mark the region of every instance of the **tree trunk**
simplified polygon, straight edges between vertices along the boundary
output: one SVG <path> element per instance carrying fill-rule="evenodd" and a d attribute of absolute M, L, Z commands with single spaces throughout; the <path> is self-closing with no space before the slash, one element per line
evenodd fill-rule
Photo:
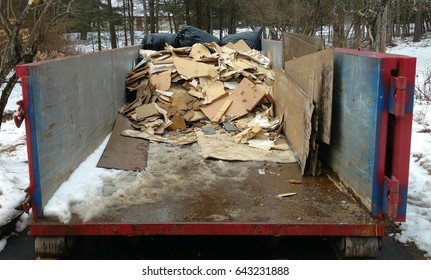
<path fill-rule="evenodd" d="M 186 23 L 187 25 L 191 25 L 190 8 L 190 1 L 192 0 L 185 0 L 185 13 Z"/>
<path fill-rule="evenodd" d="M 219 8 L 218 6 L 219 16 L 219 26 L 220 32 L 219 37 L 220 41 L 223 37 L 224 21 L 224 17 L 223 6 L 221 2 Z"/>
<path fill-rule="evenodd" d="M 345 23 L 345 19 L 344 15 L 343 6 L 339 4 L 336 8 L 336 12 L 335 19 L 333 37 L 333 43 L 334 47 L 345 47 L 345 29 L 344 31 Z"/>
<path fill-rule="evenodd" d="M 148 22 L 149 22 L 147 10 L 147 0 L 143 0 L 143 4 L 144 20 L 144 34 L 148 34 L 149 29 Z"/>
<path fill-rule="evenodd" d="M 97 22 L 97 34 L 98 50 L 101 51 L 102 49 L 101 32 L 101 13 L 100 8 L 101 10 L 101 4 L 100 0 L 97 0 L 98 2 Z"/>
<path fill-rule="evenodd" d="M 394 4 L 395 4 L 395 14 L 396 12 L 395 19 L 395 30 L 394 35 L 399 37 L 400 35 L 401 37 L 401 0 L 396 0 Z"/>
<path fill-rule="evenodd" d="M 422 0 L 417 0 L 416 5 L 415 23 L 413 39 L 413 42 L 419 42 L 421 38 L 422 34 Z"/>
<path fill-rule="evenodd" d="M 235 4 L 235 0 L 231 0 L 230 9 L 229 27 L 229 34 L 235 34 L 236 32 L 236 14 L 235 10 L 236 10 Z"/>
<path fill-rule="evenodd" d="M 13 75 L 8 81 L 4 89 L 2 90 L 0 102 L 0 113 L 1 111 L 0 118 L 0 128 L 3 121 L 3 114 L 9 98 L 12 91 L 14 87 L 18 80 L 18 78 L 16 75 L 16 73 L 13 74 Z"/>
<path fill-rule="evenodd" d="M 108 6 L 108 10 L 109 22 L 108 20 L 109 26 L 110 38 L 111 48 L 113 49 L 117 48 L 117 39 L 115 27 L 115 23 L 113 21 L 113 15 L 112 2 L 111 0 L 107 0 Z"/>
<path fill-rule="evenodd" d="M 135 43 L 134 30 L 135 32 L 134 23 L 134 5 L 133 0 L 128 0 L 129 4 L 128 11 L 129 24 L 130 38 L 131 45 L 134 45 Z"/>
<path fill-rule="evenodd" d="M 128 46 L 128 37 L 127 33 L 128 29 L 127 23 L 126 8 L 127 7 L 128 9 L 128 2 L 129 0 L 123 0 L 123 26 L 124 32 L 125 46 Z M 127 3 L 125 2 L 127 1 Z"/>
<path fill-rule="evenodd" d="M 149 16 L 149 21 L 150 33 L 156 33 L 155 18 L 155 0 L 148 0 Z"/>
<path fill-rule="evenodd" d="M 159 0 L 155 0 L 155 16 L 154 14 L 155 22 L 155 28 L 156 32 L 159 32 Z"/>

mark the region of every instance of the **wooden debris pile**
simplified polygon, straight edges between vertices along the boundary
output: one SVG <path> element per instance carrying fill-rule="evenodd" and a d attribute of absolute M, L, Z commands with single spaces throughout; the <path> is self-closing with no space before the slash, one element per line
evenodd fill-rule
<path fill-rule="evenodd" d="M 194 131 L 209 127 L 217 131 L 221 129 L 232 134 L 232 139 L 237 143 L 248 143 L 251 139 L 266 141 L 265 144 L 254 143 L 255 146 L 264 149 L 271 149 L 280 134 L 280 119 L 274 117 L 273 110 L 272 86 L 275 75 L 270 66 L 270 60 L 259 52 L 249 48 L 245 42 L 241 40 L 235 44 L 230 43 L 222 47 L 214 43 L 208 44 L 196 43 L 192 47 L 174 48 L 168 45 L 163 51 L 140 50 L 141 61 L 129 74 L 126 80 L 126 86 L 129 91 L 136 94 L 136 98 L 130 103 L 121 108 L 120 113 L 128 117 L 136 131 L 124 131 L 122 135 L 172 143 L 185 144 L 197 141 Z M 205 133 L 214 133 L 206 128 Z"/>

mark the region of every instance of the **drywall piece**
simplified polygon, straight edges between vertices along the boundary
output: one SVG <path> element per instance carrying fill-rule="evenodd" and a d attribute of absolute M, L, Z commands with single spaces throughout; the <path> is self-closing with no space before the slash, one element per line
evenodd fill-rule
<path fill-rule="evenodd" d="M 293 81 L 290 77 L 286 76 L 282 70 L 277 70 L 274 88 L 275 112 L 277 117 L 284 120 L 283 132 L 295 153 L 301 168 L 302 174 L 304 174 L 307 159 L 309 152 L 309 145 L 312 127 L 311 120 L 314 107 L 312 99 L 306 94 L 302 88 Z"/>
<path fill-rule="evenodd" d="M 254 148 L 247 145 L 234 143 L 232 137 L 228 134 L 219 132 L 212 135 L 206 135 L 201 131 L 197 131 L 196 134 L 198 143 L 201 149 L 202 154 L 204 158 L 212 158 L 231 161 L 262 161 L 284 163 L 295 163 L 296 161 L 294 154 L 291 150 L 281 151 L 276 151 L 272 150 L 268 151 Z"/>
<path fill-rule="evenodd" d="M 171 85 L 171 70 L 166 70 L 166 71 L 156 74 L 151 75 L 150 77 L 150 81 L 151 83 L 156 89 L 165 91 L 169 89 Z"/>
<path fill-rule="evenodd" d="M 284 62 L 288 61 L 292 59 L 301 57 L 301 56 L 313 53 L 324 49 L 324 39 L 292 33 L 285 33 L 283 36 L 283 54 L 282 58 Z"/>
<path fill-rule="evenodd" d="M 187 79 L 191 79 L 197 77 L 203 77 L 208 76 L 214 78 L 218 77 L 217 69 L 215 66 L 182 58 L 178 57 L 174 57 L 174 64 L 179 74 L 184 75 Z"/>
<path fill-rule="evenodd" d="M 318 125 L 318 139 L 329 145 L 330 143 L 332 116 L 333 86 L 334 58 L 334 49 L 331 48 L 300 57 L 296 59 L 285 62 L 285 73 L 294 80 L 297 84 L 301 86 L 308 95 L 313 98 L 316 105 L 317 103 Z"/>

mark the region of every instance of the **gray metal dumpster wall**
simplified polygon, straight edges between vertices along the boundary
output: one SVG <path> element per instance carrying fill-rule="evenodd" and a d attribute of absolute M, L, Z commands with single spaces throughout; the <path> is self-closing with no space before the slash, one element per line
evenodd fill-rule
<path fill-rule="evenodd" d="M 31 125 L 31 139 L 35 186 L 33 202 L 37 204 L 38 212 L 43 208 L 56 190 L 69 176 L 74 169 L 90 154 L 97 148 L 112 129 L 118 110 L 125 102 L 125 79 L 127 74 L 132 68 L 138 57 L 139 45 L 115 50 L 106 51 L 25 65 L 28 75 L 28 83 L 29 109 L 33 113 L 29 116 Z"/>

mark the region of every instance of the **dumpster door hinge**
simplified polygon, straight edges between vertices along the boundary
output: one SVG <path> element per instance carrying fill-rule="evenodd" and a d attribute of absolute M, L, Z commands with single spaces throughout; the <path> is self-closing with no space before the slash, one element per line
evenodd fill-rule
<path fill-rule="evenodd" d="M 393 176 L 389 178 L 385 176 L 384 189 L 386 196 L 387 202 L 387 206 L 386 208 L 387 214 L 390 218 L 394 218 L 398 216 L 397 215 L 399 204 L 399 180 L 397 179 Z"/>
<path fill-rule="evenodd" d="M 404 76 L 399 76 L 397 77 L 391 77 L 391 85 L 389 103 L 389 111 L 390 113 L 395 115 L 395 117 L 399 118 L 404 116 L 404 114 L 406 103 L 406 92 L 407 78 Z"/>

